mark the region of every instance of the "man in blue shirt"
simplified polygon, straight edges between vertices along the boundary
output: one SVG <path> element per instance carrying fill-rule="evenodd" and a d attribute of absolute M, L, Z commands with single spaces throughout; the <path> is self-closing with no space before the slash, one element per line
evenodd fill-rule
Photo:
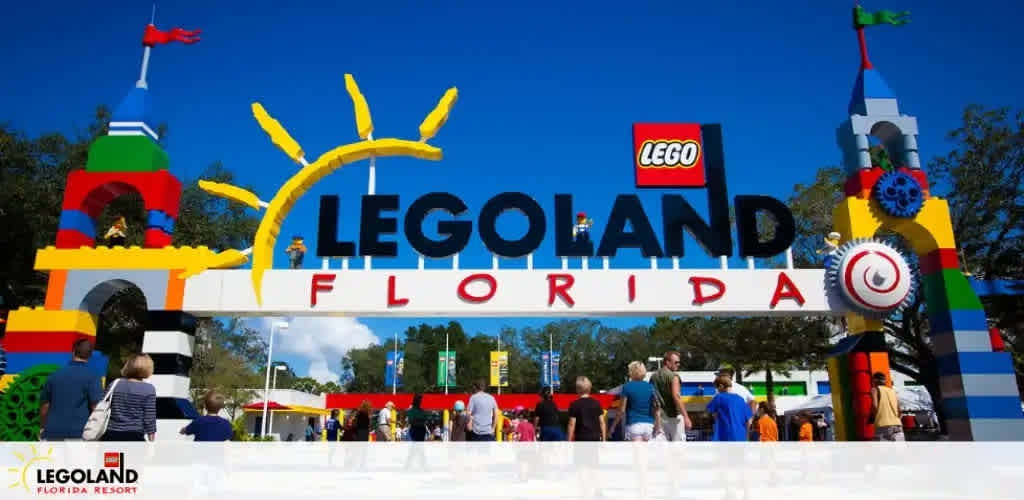
<path fill-rule="evenodd" d="M 714 424 L 713 441 L 747 441 L 747 431 L 752 415 L 750 408 L 741 396 L 728 392 L 732 383 L 728 376 L 721 375 L 716 378 L 715 383 L 718 392 L 706 407 L 706 412 L 714 416 Z"/>
<path fill-rule="evenodd" d="M 75 341 L 72 346 L 72 359 L 66 367 L 50 375 L 45 384 L 41 395 L 40 418 L 40 439 L 51 441 L 81 440 L 85 425 L 92 411 L 103 396 L 100 381 L 100 376 L 89 369 L 87 363 L 93 352 L 93 345 L 91 341 L 83 338 Z"/>

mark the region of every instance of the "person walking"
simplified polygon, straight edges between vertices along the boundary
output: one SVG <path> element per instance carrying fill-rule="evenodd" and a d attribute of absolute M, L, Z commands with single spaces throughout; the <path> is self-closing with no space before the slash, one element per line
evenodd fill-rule
<path fill-rule="evenodd" d="M 86 339 L 79 339 L 72 343 L 72 358 L 68 365 L 49 376 L 46 381 L 40 396 L 41 402 L 39 410 L 40 426 L 39 439 L 51 441 L 81 440 L 86 422 L 96 405 L 103 397 L 100 376 L 89 369 L 87 363 L 93 352 L 93 343 Z"/>
<path fill-rule="evenodd" d="M 658 398 L 661 415 L 661 430 L 668 441 L 686 441 L 686 431 L 693 426 L 681 397 L 681 383 L 678 372 L 681 357 L 678 351 L 669 351 L 664 354 L 662 365 L 659 370 L 652 375 L 650 382 L 654 385 L 655 393 Z"/>
<path fill-rule="evenodd" d="M 534 412 L 534 426 L 540 429 L 540 440 L 545 442 L 552 441 L 564 441 L 565 437 L 560 424 L 559 412 L 557 407 L 553 401 L 551 387 L 544 387 L 541 391 L 541 400 L 536 406 Z"/>
<path fill-rule="evenodd" d="M 773 408 L 766 402 L 760 402 L 759 405 L 757 426 L 759 437 L 759 441 L 764 442 L 778 442 L 778 429 L 776 419 L 776 415 Z"/>
<path fill-rule="evenodd" d="M 722 367 L 715 373 L 716 377 L 725 376 L 729 378 L 730 382 L 730 387 L 729 392 L 740 396 L 749 406 L 751 413 L 755 413 L 757 410 L 758 403 L 750 390 L 741 384 L 735 382 L 735 372 L 732 368 L 726 367 Z"/>
<path fill-rule="evenodd" d="M 375 437 L 377 441 L 393 441 L 391 426 L 392 411 L 395 406 L 393 402 L 388 401 L 383 409 L 379 411 L 377 420 L 376 433 Z"/>
<path fill-rule="evenodd" d="M 872 420 L 875 427 L 874 440 L 879 441 L 905 441 L 901 419 L 898 398 L 894 390 L 887 385 L 887 376 L 881 372 L 876 372 L 873 376 L 873 387 L 871 391 L 871 398 L 872 402 L 871 413 Z"/>
<path fill-rule="evenodd" d="M 498 406 L 494 397 L 485 392 L 486 382 L 481 379 L 473 383 L 475 393 L 470 397 L 467 411 L 469 415 L 468 426 L 472 436 L 470 440 L 475 441 L 494 441 L 497 430 L 496 426 L 498 419 Z"/>
<path fill-rule="evenodd" d="M 308 442 L 313 442 L 317 440 L 316 438 L 318 434 L 316 426 L 317 422 L 315 417 L 309 417 L 307 420 L 307 425 L 305 429 L 304 436 L 304 440 Z"/>
<path fill-rule="evenodd" d="M 568 441 L 605 441 L 607 435 L 605 423 L 602 417 L 603 409 L 598 401 L 589 396 L 592 389 L 592 384 L 588 377 L 582 376 L 576 378 L 576 390 L 579 398 L 570 404 L 568 411 L 569 416 L 568 427 Z"/>
<path fill-rule="evenodd" d="M 613 430 L 625 419 L 625 439 L 631 441 L 651 441 L 660 431 L 660 417 L 661 413 L 658 408 L 653 385 L 643 381 L 646 374 L 646 369 L 640 361 L 633 361 L 628 366 L 628 371 L 631 381 L 623 386 L 620 393 L 621 399 L 621 409 L 612 425 Z"/>
<path fill-rule="evenodd" d="M 342 425 L 339 419 L 339 409 L 331 409 L 330 416 L 325 425 L 326 435 L 326 441 L 331 442 L 338 441 Z"/>
<path fill-rule="evenodd" d="M 185 427 L 180 430 L 180 434 L 194 436 L 194 442 L 217 442 L 230 441 L 233 436 L 233 430 L 230 422 L 218 415 L 225 403 L 225 397 L 217 392 L 209 391 L 204 398 L 205 415 L 198 417 Z"/>
<path fill-rule="evenodd" d="M 423 395 L 418 393 L 413 396 L 411 407 L 406 412 L 406 418 L 409 424 L 409 433 L 412 441 L 426 441 L 429 432 L 427 426 L 429 415 L 421 408 Z"/>
<path fill-rule="evenodd" d="M 536 431 L 535 426 L 531 423 L 527 410 L 521 410 L 519 414 L 518 422 L 514 430 L 518 441 L 523 442 L 532 442 L 536 441 Z"/>
<path fill-rule="evenodd" d="M 358 442 L 365 442 L 369 440 L 371 414 L 371 406 L 369 400 L 364 400 L 361 404 L 355 416 L 355 440 Z"/>
<path fill-rule="evenodd" d="M 153 359 L 148 354 L 133 354 L 127 361 L 121 371 L 121 377 L 112 386 L 109 422 L 101 441 L 136 441 L 155 440 L 156 426 L 156 392 L 154 386 L 144 380 L 152 376 L 154 369 Z"/>
<path fill-rule="evenodd" d="M 449 441 L 467 441 L 467 426 L 468 416 L 465 411 L 465 403 L 461 400 L 457 400 L 454 405 L 453 414 L 448 422 L 449 428 Z"/>
<path fill-rule="evenodd" d="M 806 412 L 802 412 L 799 414 L 800 424 L 798 434 L 798 440 L 802 442 L 813 442 L 814 429 L 811 422 L 812 418 L 810 414 Z"/>
<path fill-rule="evenodd" d="M 745 402 L 742 397 L 729 391 L 732 384 L 731 378 L 725 375 L 720 375 L 715 380 L 717 393 L 707 405 L 706 412 L 714 417 L 713 441 L 747 441 L 747 432 L 752 416 L 750 408 Z"/>

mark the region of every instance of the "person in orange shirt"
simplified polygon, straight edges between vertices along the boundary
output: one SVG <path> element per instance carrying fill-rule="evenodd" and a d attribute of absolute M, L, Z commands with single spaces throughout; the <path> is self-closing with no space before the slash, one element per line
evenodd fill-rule
<path fill-rule="evenodd" d="M 759 440 L 763 442 L 771 441 L 772 442 L 778 441 L 778 431 L 774 409 L 766 402 L 760 402 L 758 410 L 759 416 L 757 423 L 758 432 L 760 437 Z"/>
<path fill-rule="evenodd" d="M 813 442 L 813 426 L 811 423 L 812 417 L 807 413 L 805 412 L 800 414 L 801 424 L 799 430 L 799 441 L 804 442 Z"/>

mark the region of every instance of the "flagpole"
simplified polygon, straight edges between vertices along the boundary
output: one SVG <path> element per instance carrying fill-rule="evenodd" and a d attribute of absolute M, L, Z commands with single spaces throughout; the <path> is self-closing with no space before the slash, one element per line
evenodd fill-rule
<path fill-rule="evenodd" d="M 500 331 L 497 336 L 498 358 L 499 365 L 498 368 L 498 375 L 497 394 L 500 395 L 501 393 L 501 389 L 500 366 L 500 358 L 501 346 Z"/>
<path fill-rule="evenodd" d="M 368 188 L 367 195 L 375 195 L 375 168 L 376 160 L 375 156 L 370 156 L 369 161 Z M 372 256 L 364 256 L 364 269 L 371 269 Z M 367 135 L 367 140 L 373 141 L 373 137 L 372 132 Z"/>
<path fill-rule="evenodd" d="M 394 354 L 393 377 L 393 395 L 397 394 L 397 387 L 398 367 L 399 361 L 397 356 L 398 350 L 398 334 L 396 331 L 395 335 Z"/>
<path fill-rule="evenodd" d="M 549 377 L 548 379 L 550 391 L 553 396 L 554 392 L 554 387 L 553 380 L 554 376 L 553 371 L 553 334 L 549 330 L 549 348 L 548 369 L 548 373 Z"/>
<path fill-rule="evenodd" d="M 450 363 L 451 354 L 449 350 L 449 334 L 446 328 L 445 358 L 445 364 L 443 368 L 445 375 L 445 393 L 447 396 L 449 389 L 449 371 L 448 367 Z"/>

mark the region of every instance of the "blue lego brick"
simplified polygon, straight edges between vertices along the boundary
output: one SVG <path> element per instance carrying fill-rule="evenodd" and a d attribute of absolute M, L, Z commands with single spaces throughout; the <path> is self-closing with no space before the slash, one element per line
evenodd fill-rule
<path fill-rule="evenodd" d="M 958 352 L 936 357 L 939 376 L 979 374 L 1015 374 L 1010 352 Z"/>
<path fill-rule="evenodd" d="M 66 210 L 61 211 L 58 228 L 60 230 L 75 230 L 87 236 L 92 239 L 95 239 L 95 222 L 89 215 L 84 212 L 77 210 Z"/>
<path fill-rule="evenodd" d="M 947 419 L 1024 419 L 1024 411 L 1022 411 L 1020 398 L 1016 396 L 981 396 L 952 398 L 943 399 L 942 404 Z"/>
<path fill-rule="evenodd" d="M 7 353 L 7 373 L 12 374 L 20 373 L 34 366 L 42 364 L 55 364 L 59 366 L 67 365 L 71 360 L 71 352 L 65 352 L 63 353 Z M 106 375 L 109 360 L 107 356 L 95 351 L 87 363 L 90 370 L 100 376 Z"/>
<path fill-rule="evenodd" d="M 175 220 L 171 217 L 161 210 L 149 210 L 148 213 L 146 228 L 158 228 L 168 234 L 173 234 L 173 231 Z"/>
<path fill-rule="evenodd" d="M 149 93 L 146 89 L 133 87 L 122 100 L 114 111 L 111 117 L 111 121 L 116 122 L 148 122 L 151 116 L 151 105 Z"/>
<path fill-rule="evenodd" d="M 971 286 L 979 297 L 988 296 L 998 296 L 1003 295 L 1007 296 L 1016 295 L 1014 296 L 1024 295 L 1024 280 L 979 280 L 973 277 L 968 279 Z"/>
<path fill-rule="evenodd" d="M 947 311 L 928 311 L 928 317 L 933 334 L 947 333 L 957 331 L 988 331 L 989 327 L 984 310 L 975 310 L 956 309 Z"/>

